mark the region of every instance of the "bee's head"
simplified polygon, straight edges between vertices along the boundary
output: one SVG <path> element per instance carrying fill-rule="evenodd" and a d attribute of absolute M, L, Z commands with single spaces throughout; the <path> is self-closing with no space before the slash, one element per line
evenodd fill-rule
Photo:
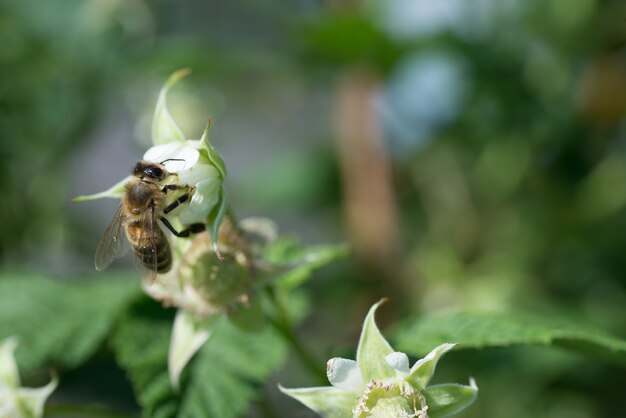
<path fill-rule="evenodd" d="M 171 174 L 165 169 L 165 167 L 161 164 L 152 162 L 144 161 L 139 161 L 135 166 L 133 171 L 133 175 L 141 179 L 147 178 L 159 182 L 163 180 Z"/>

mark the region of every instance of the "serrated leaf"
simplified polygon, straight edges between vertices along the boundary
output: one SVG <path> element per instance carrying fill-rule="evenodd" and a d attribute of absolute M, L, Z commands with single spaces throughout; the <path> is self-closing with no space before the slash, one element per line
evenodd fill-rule
<path fill-rule="evenodd" d="M 169 385 L 167 366 L 167 349 L 170 337 L 171 321 L 133 315 L 128 317 L 121 325 L 113 340 L 113 347 L 121 366 L 127 370 L 145 416 L 176 417 L 194 416 L 227 418 L 240 416 L 259 388 L 270 374 L 280 366 L 286 357 L 286 349 L 282 339 L 269 329 L 256 333 L 246 333 L 222 319 L 215 325 L 210 339 L 200 350 L 182 375 L 180 393 L 176 396 Z"/>
<path fill-rule="evenodd" d="M 100 345 L 118 316 L 140 292 L 139 282 L 130 277 L 115 277 L 107 276 L 97 280 L 73 281 L 72 282 L 47 279 L 33 275 L 2 273 L 0 277 L 0 339 L 14 335 L 18 337 L 21 349 L 16 354 L 21 369 L 28 371 L 48 363 L 53 363 L 59 367 L 72 368 L 84 362 Z"/>
<path fill-rule="evenodd" d="M 143 416 L 150 417 L 161 417 L 165 418 L 174 417 L 179 407 L 179 401 L 173 391 L 170 381 L 167 368 L 168 348 L 171 332 L 171 319 L 156 318 L 152 315 L 145 315 L 133 314 L 122 319 L 111 340 L 111 345 L 119 365 L 127 371 L 139 402 L 142 407 Z M 158 305 L 153 305 L 158 309 Z"/>
<path fill-rule="evenodd" d="M 432 347 L 447 342 L 457 342 L 459 349 L 474 348 L 499 347 L 517 345 L 539 345 L 563 347 L 606 360 L 626 367 L 626 341 L 611 336 L 600 330 L 568 321 L 555 319 L 555 315 L 545 317 L 537 315 L 476 312 L 454 312 L 423 317 L 409 322 L 400 328 L 396 334 L 398 347 L 403 351 L 416 355 L 422 355 Z"/>
<path fill-rule="evenodd" d="M 178 141 L 185 141 L 185 136 L 170 114 L 167 107 L 167 92 L 177 81 L 186 76 L 191 72 L 188 68 L 177 71 L 171 75 L 161 90 L 157 102 L 153 118 L 152 129 L 152 136 L 153 144 L 158 145 Z"/>
<path fill-rule="evenodd" d="M 226 321 L 222 321 L 217 327 L 212 337 L 198 354 L 190 378 L 188 389 L 180 412 L 181 416 L 198 416 L 191 413 L 201 403 L 209 409 L 201 416 L 229 418 L 237 416 L 244 412 L 248 403 L 254 396 L 256 391 L 273 371 L 281 366 L 287 355 L 287 351 L 283 340 L 271 328 L 257 333 L 243 332 Z"/>

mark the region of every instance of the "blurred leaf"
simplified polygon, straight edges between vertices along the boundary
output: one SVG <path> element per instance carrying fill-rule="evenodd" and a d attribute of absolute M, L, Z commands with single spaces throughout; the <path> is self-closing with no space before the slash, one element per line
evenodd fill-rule
<path fill-rule="evenodd" d="M 349 255 L 350 251 L 348 246 L 344 244 L 333 244 L 312 246 L 304 247 L 299 244 L 296 239 L 289 237 L 281 237 L 270 243 L 264 250 L 263 259 L 270 262 L 276 266 L 277 270 L 270 273 L 279 283 L 281 290 L 290 290 L 301 285 L 312 275 L 314 271 L 323 267 L 337 260 L 345 258 Z"/>
<path fill-rule="evenodd" d="M 340 14 L 330 14 L 321 19 L 304 25 L 301 34 L 305 52 L 311 61 L 317 63 L 321 62 L 330 65 L 341 65 L 368 64 L 375 68 L 381 68 L 385 70 L 391 67 L 402 55 L 403 49 L 392 40 L 372 22 L 358 15 Z"/>
<path fill-rule="evenodd" d="M 27 370 L 39 367 L 48 362 L 67 368 L 75 367 L 85 361 L 98 348 L 120 313 L 140 291 L 137 281 L 127 277 L 108 277 L 96 280 L 64 282 L 47 279 L 34 275 L 3 273 L 0 276 L 0 339 L 14 335 L 18 337 L 21 349 L 16 354 L 21 367 Z"/>
<path fill-rule="evenodd" d="M 617 338 L 595 329 L 558 319 L 554 316 L 544 317 L 537 315 L 476 312 L 456 312 L 429 316 L 409 322 L 397 331 L 397 343 L 400 350 L 416 355 L 423 355 L 433 347 L 446 342 L 458 343 L 457 349 L 474 348 L 501 347 L 516 345 L 541 345 L 567 348 L 590 356 L 600 358 L 626 367 L 626 341 Z"/>
<path fill-rule="evenodd" d="M 217 323 L 209 340 L 197 354 L 187 369 L 182 374 L 180 395 L 174 394 L 169 382 L 167 367 L 167 356 L 172 323 L 147 317 L 129 316 L 121 325 L 113 340 L 113 346 L 120 364 L 129 374 L 145 416 L 154 417 L 194 416 L 226 418 L 240 416 L 255 395 L 256 390 L 283 362 L 287 354 L 284 344 L 280 338 L 268 329 L 258 333 L 246 333 L 224 320 Z"/>

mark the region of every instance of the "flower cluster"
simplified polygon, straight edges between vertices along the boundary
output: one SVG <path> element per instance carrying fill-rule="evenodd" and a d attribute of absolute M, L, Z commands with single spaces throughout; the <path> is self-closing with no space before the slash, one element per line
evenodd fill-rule
<path fill-rule="evenodd" d="M 160 91 L 153 118 L 152 129 L 153 146 L 144 153 L 143 160 L 163 164 L 168 172 L 176 174 L 176 184 L 190 186 L 193 193 L 188 200 L 168 216 L 168 221 L 180 231 L 193 224 L 202 223 L 207 225 L 208 233 L 199 233 L 195 237 L 180 239 L 170 236 L 173 253 L 173 262 L 171 270 L 154 278 L 144 277 L 143 286 L 146 293 L 166 305 L 179 308 L 173 330 L 169 356 L 169 367 L 172 384 L 177 388 L 180 373 L 193 355 L 209 337 L 216 318 L 230 310 L 242 300 L 246 300 L 250 276 L 249 265 L 245 252 L 235 245 L 229 245 L 229 239 L 223 239 L 225 230 L 232 235 L 234 228 L 223 227 L 228 204 L 226 192 L 223 184 L 227 174 L 223 160 L 213 147 L 208 138 L 210 120 L 200 139 L 187 139 L 168 111 L 167 102 L 167 93 L 172 86 L 190 71 L 185 69 L 173 73 Z M 75 199 L 81 201 L 103 198 L 121 198 L 128 183 L 134 177 L 128 176 L 104 192 Z"/>
<path fill-rule="evenodd" d="M 478 389 L 472 378 L 469 386 L 453 384 L 428 385 L 438 361 L 442 355 L 453 348 L 455 344 L 443 344 L 435 348 L 426 356 L 409 368 L 409 358 L 405 353 L 395 352 L 379 331 L 374 320 L 375 312 L 382 301 L 373 306 L 366 317 L 357 350 L 356 361 L 342 358 L 332 358 L 327 365 L 327 375 L 332 386 L 296 389 L 280 388 L 284 393 L 296 399 L 326 418 L 381 418 L 385 417 L 410 418 L 438 418 L 453 415 L 470 405 L 476 397 Z"/>

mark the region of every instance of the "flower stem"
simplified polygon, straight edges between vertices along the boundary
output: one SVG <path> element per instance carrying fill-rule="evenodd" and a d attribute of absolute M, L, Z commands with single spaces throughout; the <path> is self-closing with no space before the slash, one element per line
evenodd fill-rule
<path fill-rule="evenodd" d="M 269 321 L 274 327 L 291 346 L 298 357 L 302 365 L 309 371 L 311 376 L 315 379 L 317 384 L 322 385 L 327 385 L 327 377 L 321 364 L 324 364 L 317 360 L 313 354 L 307 350 L 307 349 L 298 338 L 289 320 L 288 315 L 284 306 L 278 298 L 272 288 L 267 288 L 266 292 L 273 305 L 276 310 L 276 317 L 270 315 L 266 315 Z"/>

